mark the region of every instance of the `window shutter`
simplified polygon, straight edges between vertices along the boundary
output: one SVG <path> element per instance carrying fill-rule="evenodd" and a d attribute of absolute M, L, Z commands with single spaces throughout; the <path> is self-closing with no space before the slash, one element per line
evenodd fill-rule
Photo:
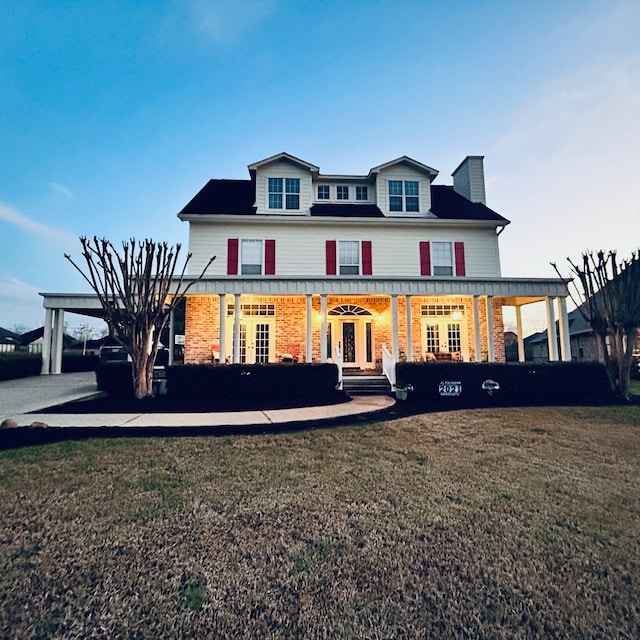
<path fill-rule="evenodd" d="M 372 275 L 372 241 L 362 241 L 361 245 L 362 257 L 362 275 Z"/>
<path fill-rule="evenodd" d="M 430 242 L 424 241 L 419 243 L 420 259 L 420 272 L 421 276 L 431 276 Z"/>
<path fill-rule="evenodd" d="M 326 240 L 326 275 L 336 275 L 336 240 Z"/>
<path fill-rule="evenodd" d="M 274 275 L 276 271 L 275 270 L 276 265 L 275 262 L 275 239 L 266 239 L 265 242 L 265 275 Z"/>
<path fill-rule="evenodd" d="M 455 271 L 457 276 L 465 276 L 466 274 L 465 264 L 464 243 L 462 242 L 454 242 L 455 262 Z"/>
<path fill-rule="evenodd" d="M 239 242 L 238 238 L 228 238 L 227 263 L 227 275 L 238 275 L 238 252 Z"/>

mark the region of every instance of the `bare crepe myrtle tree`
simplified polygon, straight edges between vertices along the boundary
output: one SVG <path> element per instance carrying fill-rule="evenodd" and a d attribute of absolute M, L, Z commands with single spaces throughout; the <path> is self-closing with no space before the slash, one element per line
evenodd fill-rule
<path fill-rule="evenodd" d="M 615 251 L 584 252 L 581 263 L 576 264 L 567 258 L 574 277 L 571 298 L 596 334 L 612 390 L 618 397 L 628 400 L 630 396 L 629 385 L 631 367 L 633 360 L 633 348 L 640 323 L 640 251 L 633 252 L 630 259 L 619 262 Z M 555 263 L 551 263 L 557 273 L 561 275 Z"/>
<path fill-rule="evenodd" d="M 134 238 L 122 243 L 122 250 L 118 251 L 110 241 L 94 237 L 91 241 L 84 235 L 80 240 L 86 265 L 85 271 L 66 253 L 65 257 L 78 270 L 97 295 L 104 312 L 104 318 L 114 339 L 123 347 L 131 357 L 134 394 L 137 400 L 153 396 L 153 370 L 160 342 L 161 333 L 168 321 L 173 310 L 195 282 L 201 279 L 215 258 L 210 259 L 198 277 L 185 282 L 185 273 L 192 254 L 187 255 L 179 275 L 174 278 L 181 245 L 171 246 L 164 242 L 158 242 L 148 239 L 138 243 Z"/>

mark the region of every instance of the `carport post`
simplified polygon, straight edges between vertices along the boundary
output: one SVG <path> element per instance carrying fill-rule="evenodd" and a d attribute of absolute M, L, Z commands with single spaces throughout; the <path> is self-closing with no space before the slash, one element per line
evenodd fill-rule
<path fill-rule="evenodd" d="M 52 336 L 52 326 L 53 310 L 50 308 L 46 308 L 45 313 L 45 318 L 43 335 L 42 354 L 42 358 L 41 375 L 49 375 L 51 371 L 51 358 Z"/>

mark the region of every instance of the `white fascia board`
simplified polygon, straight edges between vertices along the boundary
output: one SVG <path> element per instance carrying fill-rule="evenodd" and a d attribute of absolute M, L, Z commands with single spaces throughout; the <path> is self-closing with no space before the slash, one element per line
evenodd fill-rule
<path fill-rule="evenodd" d="M 429 216 L 364 217 L 360 218 L 335 216 L 317 216 L 294 214 L 288 215 L 260 214 L 234 215 L 178 214 L 181 220 L 197 224 L 214 224 L 218 225 L 231 224 L 261 225 L 267 222 L 271 225 L 284 224 L 288 225 L 295 224 L 313 226 L 330 226 L 334 228 L 376 226 L 394 228 L 405 226 L 416 228 L 422 228 L 424 224 L 437 227 L 496 228 L 507 226 L 511 222 L 507 220 L 488 221 L 484 220 L 467 220 L 445 219 Z"/>
<path fill-rule="evenodd" d="M 292 155 L 285 152 L 281 152 L 265 159 L 253 163 L 248 166 L 250 173 L 257 171 L 258 168 L 270 163 L 282 160 L 286 160 L 309 170 L 311 173 L 319 173 L 319 167 L 316 166 Z"/>
<path fill-rule="evenodd" d="M 432 181 L 436 178 L 439 172 L 436 170 L 407 156 L 406 155 L 378 166 L 371 169 L 370 174 L 378 173 L 382 170 L 386 169 L 398 164 L 407 164 L 418 171 L 426 174 L 430 176 Z"/>

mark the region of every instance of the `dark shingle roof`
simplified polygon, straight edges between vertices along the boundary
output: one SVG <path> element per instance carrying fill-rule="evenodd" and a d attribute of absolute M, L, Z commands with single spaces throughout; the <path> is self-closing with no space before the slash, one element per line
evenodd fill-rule
<path fill-rule="evenodd" d="M 4 329 L 0 326 L 0 344 L 9 344 L 20 345 L 20 337 L 17 333 Z"/>
<path fill-rule="evenodd" d="M 384 217 L 383 213 L 376 205 L 370 204 L 316 204 L 311 207 L 310 211 L 312 216 L 326 216 L 349 217 Z"/>
<path fill-rule="evenodd" d="M 255 186 L 251 180 L 238 180 L 212 179 L 201 189 L 183 209 L 180 213 L 185 214 L 231 214 L 242 215 L 255 213 Z"/>
<path fill-rule="evenodd" d="M 246 215 L 255 214 L 255 183 L 250 180 L 227 180 L 211 179 L 182 210 L 181 214 L 209 215 L 213 214 Z M 508 222 L 505 218 L 483 204 L 471 202 L 453 190 L 452 186 L 432 185 L 431 190 L 432 202 L 431 211 L 437 218 L 452 220 L 468 220 Z M 319 217 L 361 217 L 365 218 L 384 217 L 383 212 L 374 204 L 341 204 L 316 204 L 311 207 L 311 215 Z"/>
<path fill-rule="evenodd" d="M 481 203 L 475 203 L 470 201 L 463 196 L 455 192 L 452 186 L 438 185 L 432 185 L 431 190 L 431 195 L 432 199 L 431 210 L 433 214 L 442 219 L 480 220 L 495 221 L 507 221 L 504 217 L 494 211 Z"/>

